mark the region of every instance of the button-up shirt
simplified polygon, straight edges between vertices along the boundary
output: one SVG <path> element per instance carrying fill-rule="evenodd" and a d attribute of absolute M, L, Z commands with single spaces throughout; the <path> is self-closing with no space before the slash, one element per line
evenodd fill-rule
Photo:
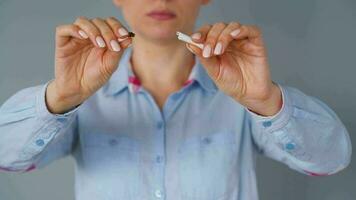
<path fill-rule="evenodd" d="M 188 79 L 182 88 L 169 96 L 161 110 L 149 92 L 143 87 L 131 68 L 131 48 L 124 52 L 117 69 L 107 83 L 79 106 L 64 114 L 53 114 L 48 111 L 45 101 L 46 87 L 52 80 L 40 85 L 22 89 L 8 99 L 0 108 L 0 168 L 5 171 L 26 172 L 43 167 L 57 159 L 70 155 L 75 158 L 75 195 L 78 200 L 258 200 L 255 166 L 256 153 L 260 153 L 306 175 L 315 176 L 330 175 L 343 169 L 350 163 L 351 151 L 350 139 L 346 129 L 334 112 L 321 101 L 294 88 L 278 84 L 282 92 L 283 106 L 275 116 L 264 117 L 250 111 L 218 89 L 197 58 Z"/>

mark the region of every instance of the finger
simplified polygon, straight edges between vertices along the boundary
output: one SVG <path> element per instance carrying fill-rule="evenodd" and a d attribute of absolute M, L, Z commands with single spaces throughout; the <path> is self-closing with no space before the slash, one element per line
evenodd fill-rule
<path fill-rule="evenodd" d="M 60 47 L 61 46 L 62 46 L 72 38 L 85 39 L 89 38 L 88 37 L 88 35 L 82 30 L 77 26 L 73 24 L 69 24 L 67 25 L 61 25 L 56 27 L 56 46 Z"/>
<path fill-rule="evenodd" d="M 203 57 L 208 58 L 213 54 L 212 50 L 215 49 L 216 44 L 219 36 L 222 32 L 225 29 L 226 25 L 225 23 L 216 23 L 210 30 L 207 36 L 204 46 L 203 53 Z"/>
<path fill-rule="evenodd" d="M 212 28 L 212 25 L 208 24 L 203 26 L 198 30 L 198 31 L 191 35 L 192 40 L 195 42 L 200 43 L 204 42 L 210 29 Z"/>
<path fill-rule="evenodd" d="M 84 17 L 78 17 L 76 21 L 73 23 L 76 25 L 86 33 L 87 33 L 94 46 L 101 48 L 106 47 L 104 39 L 101 36 L 101 34 L 99 30 L 91 21 Z"/>
<path fill-rule="evenodd" d="M 122 48 L 126 48 L 131 44 L 132 40 L 130 37 L 126 37 L 129 35 L 127 30 L 117 19 L 113 17 L 110 17 L 106 19 L 106 23 L 110 26 L 113 32 L 116 36 L 118 38 L 119 43 Z M 123 39 L 119 39 L 123 37 L 125 38 Z"/>
<path fill-rule="evenodd" d="M 92 21 L 94 25 L 98 28 L 102 36 L 103 37 L 107 47 L 112 51 L 118 52 L 122 49 L 121 48 L 113 31 L 110 27 L 103 19 L 99 18 L 94 18 Z"/>
<path fill-rule="evenodd" d="M 227 47 L 228 47 L 231 41 L 234 40 L 234 39 L 230 33 L 235 30 L 239 28 L 241 25 L 237 22 L 230 22 L 225 28 L 220 35 L 218 39 L 218 41 L 215 47 L 214 52 L 215 55 L 222 55 Z"/>
<path fill-rule="evenodd" d="M 187 49 L 193 53 L 194 54 L 198 56 L 201 56 L 202 52 L 202 50 L 194 45 L 192 45 L 188 43 L 186 43 L 186 45 Z"/>
<path fill-rule="evenodd" d="M 204 58 L 202 54 L 202 50 L 198 47 L 194 45 L 187 43 L 186 42 L 186 47 L 194 54 L 198 57 L 201 63 L 207 71 L 209 75 L 210 75 L 213 77 L 218 73 L 219 67 L 217 67 L 219 63 L 218 57 L 212 56 L 214 57 Z"/>
<path fill-rule="evenodd" d="M 120 21 L 113 17 L 110 17 L 106 19 L 107 24 L 111 27 L 113 31 L 118 38 L 121 37 L 128 36 L 128 32 L 126 28 L 122 25 Z"/>
<path fill-rule="evenodd" d="M 259 27 L 258 27 L 254 25 L 247 26 L 249 25 L 242 25 L 242 26 L 231 32 L 231 36 L 235 39 L 248 39 L 252 42 L 258 45 L 263 45 L 262 33 Z"/>

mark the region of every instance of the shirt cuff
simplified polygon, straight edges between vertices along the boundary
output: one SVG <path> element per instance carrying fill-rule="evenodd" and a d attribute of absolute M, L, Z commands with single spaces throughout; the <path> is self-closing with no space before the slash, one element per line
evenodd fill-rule
<path fill-rule="evenodd" d="M 50 112 L 46 104 L 46 90 L 48 86 L 54 79 L 53 79 L 45 83 L 45 84 L 38 93 L 36 97 L 36 111 L 38 115 L 39 118 L 46 121 L 52 119 L 57 119 L 61 118 L 62 119 L 69 118 L 75 114 L 80 107 L 81 104 L 77 106 L 71 110 L 65 113 L 61 114 L 55 114 Z"/>
<path fill-rule="evenodd" d="M 56 137 L 61 130 L 67 127 L 70 123 L 74 121 L 76 112 L 77 112 L 80 106 L 78 106 L 70 111 L 63 114 L 54 114 L 49 111 L 46 104 L 45 98 L 47 86 L 54 80 L 52 79 L 45 84 L 36 95 L 36 109 L 37 117 L 41 122 L 39 128 L 34 135 L 25 146 L 20 155 L 21 159 L 32 159 L 34 155 L 38 154 L 45 149 L 48 144 Z"/>
<path fill-rule="evenodd" d="M 249 109 L 245 107 L 245 109 L 250 115 L 252 119 L 260 129 L 265 129 L 265 131 L 271 132 L 279 129 L 285 126 L 288 122 L 291 116 L 292 112 L 291 105 L 291 101 L 285 88 L 279 84 L 276 83 L 279 88 L 280 88 L 282 95 L 282 106 L 278 113 L 272 116 L 262 116 L 255 113 L 249 110 Z"/>

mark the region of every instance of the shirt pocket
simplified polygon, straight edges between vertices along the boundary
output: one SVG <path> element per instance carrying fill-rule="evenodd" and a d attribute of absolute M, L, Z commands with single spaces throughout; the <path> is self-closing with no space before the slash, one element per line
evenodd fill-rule
<path fill-rule="evenodd" d="M 139 144 L 138 140 L 130 136 L 113 133 L 93 132 L 95 133 L 87 133 L 83 134 L 81 141 L 82 144 L 83 156 L 85 163 L 94 166 L 98 165 L 106 168 L 113 164 L 116 165 L 116 169 L 118 166 L 133 165 L 138 163 L 139 155 Z"/>
<path fill-rule="evenodd" d="M 90 181 L 97 185 L 98 191 L 101 191 L 107 195 L 108 199 L 132 199 L 131 197 L 137 196 L 137 191 L 142 189 L 142 180 L 140 171 L 139 148 L 140 144 L 138 139 L 136 139 L 130 136 L 117 133 L 95 132 L 82 134 L 81 139 L 83 159 L 83 166 L 86 172 L 87 181 Z"/>
<path fill-rule="evenodd" d="M 178 163 L 179 181 L 182 197 L 182 199 L 202 199 L 209 200 L 224 199 L 232 190 L 234 185 L 236 185 L 236 172 L 237 174 L 236 164 L 238 156 L 237 153 L 237 145 L 234 131 L 222 131 L 202 136 L 194 136 L 183 141 L 179 148 L 178 155 L 179 159 Z"/>

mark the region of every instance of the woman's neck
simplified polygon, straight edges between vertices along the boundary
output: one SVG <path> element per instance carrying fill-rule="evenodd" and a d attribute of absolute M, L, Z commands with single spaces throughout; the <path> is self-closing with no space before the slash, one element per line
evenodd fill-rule
<path fill-rule="evenodd" d="M 185 44 L 177 40 L 170 43 L 157 43 L 144 40 L 139 37 L 135 37 L 133 44 L 132 55 L 131 60 L 132 68 L 135 74 L 140 80 L 143 86 L 144 87 L 152 90 L 156 88 L 162 92 L 170 92 L 178 90 L 188 78 L 189 75 L 194 64 L 194 56 L 185 46 Z"/>

